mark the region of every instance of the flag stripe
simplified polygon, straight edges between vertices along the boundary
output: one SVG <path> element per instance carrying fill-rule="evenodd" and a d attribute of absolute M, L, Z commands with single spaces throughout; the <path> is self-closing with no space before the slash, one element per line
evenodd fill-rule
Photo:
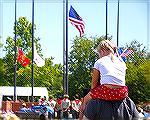
<path fill-rule="evenodd" d="M 73 18 L 69 18 L 70 22 L 76 24 L 77 25 L 81 25 L 85 27 L 84 24 L 84 22 L 82 21 L 77 20 Z"/>

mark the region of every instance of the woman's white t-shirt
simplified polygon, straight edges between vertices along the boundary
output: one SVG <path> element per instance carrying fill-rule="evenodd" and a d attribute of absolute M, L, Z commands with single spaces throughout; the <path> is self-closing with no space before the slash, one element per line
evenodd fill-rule
<path fill-rule="evenodd" d="M 126 64 L 117 57 L 115 56 L 113 56 L 113 60 L 112 61 L 111 55 L 107 55 L 109 56 L 105 56 L 97 60 L 94 65 L 94 68 L 100 71 L 100 81 L 101 85 L 104 84 L 111 84 L 125 86 L 125 80 L 126 68 Z"/>

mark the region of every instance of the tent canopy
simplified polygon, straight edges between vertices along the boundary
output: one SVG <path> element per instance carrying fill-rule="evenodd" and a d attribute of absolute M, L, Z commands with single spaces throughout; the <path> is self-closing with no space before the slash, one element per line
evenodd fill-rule
<path fill-rule="evenodd" d="M 32 88 L 30 87 L 16 87 L 16 95 L 19 96 L 31 96 L 32 90 Z M 46 87 L 34 87 L 33 90 L 33 96 L 44 96 L 48 97 L 48 91 Z M 14 94 L 14 87 L 12 86 L 1 86 L 0 89 L 0 94 L 6 96 L 13 96 Z"/>

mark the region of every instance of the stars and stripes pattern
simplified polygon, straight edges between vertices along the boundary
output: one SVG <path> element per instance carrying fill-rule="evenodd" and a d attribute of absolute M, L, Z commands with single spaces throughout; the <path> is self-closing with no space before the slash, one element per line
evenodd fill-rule
<path fill-rule="evenodd" d="M 128 48 L 129 49 L 125 49 L 120 55 L 122 57 L 126 57 L 131 54 L 132 54 L 133 51 L 132 50 Z"/>
<path fill-rule="evenodd" d="M 82 37 L 84 34 L 85 25 L 83 20 L 82 19 L 71 5 L 69 13 L 69 19 L 72 25 L 77 28 L 80 33 L 80 37 Z"/>
<path fill-rule="evenodd" d="M 118 52 L 119 56 L 123 59 L 124 62 L 126 62 L 126 59 L 129 55 L 133 54 L 133 50 L 132 50 L 129 48 L 128 48 L 123 51 L 123 49 L 122 48 L 118 48 Z"/>

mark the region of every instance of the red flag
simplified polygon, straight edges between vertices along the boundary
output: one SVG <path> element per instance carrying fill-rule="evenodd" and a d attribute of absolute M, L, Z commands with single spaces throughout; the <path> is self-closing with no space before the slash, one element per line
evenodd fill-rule
<path fill-rule="evenodd" d="M 22 66 L 26 66 L 30 64 L 30 60 L 24 55 L 20 48 L 18 48 L 18 62 L 20 62 Z"/>

